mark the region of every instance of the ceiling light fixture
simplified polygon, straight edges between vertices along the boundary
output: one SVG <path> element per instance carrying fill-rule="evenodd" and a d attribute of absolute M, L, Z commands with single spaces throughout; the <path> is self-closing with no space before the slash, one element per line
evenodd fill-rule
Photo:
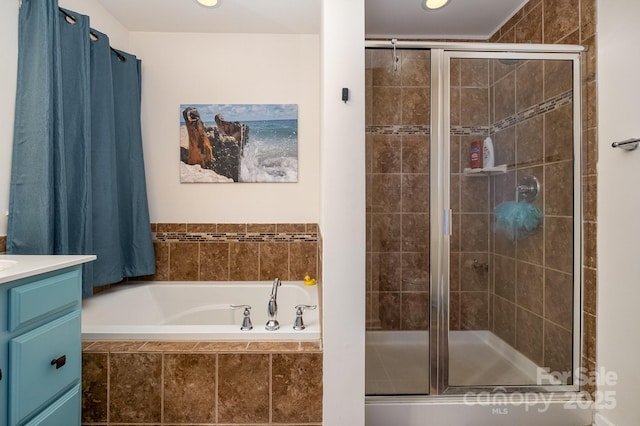
<path fill-rule="evenodd" d="M 211 8 L 219 6 L 221 2 L 221 0 L 196 0 L 200 5 Z"/>
<path fill-rule="evenodd" d="M 446 5 L 449 1 L 450 0 L 426 0 L 424 4 L 427 9 L 437 9 L 441 8 Z"/>

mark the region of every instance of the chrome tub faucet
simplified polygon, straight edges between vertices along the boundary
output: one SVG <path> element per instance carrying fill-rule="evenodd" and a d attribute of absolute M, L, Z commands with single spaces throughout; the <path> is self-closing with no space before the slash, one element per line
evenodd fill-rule
<path fill-rule="evenodd" d="M 281 286 L 281 281 L 279 278 L 275 278 L 273 282 L 273 286 L 268 304 L 268 320 L 265 327 L 267 331 L 274 331 L 279 329 L 279 324 L 277 320 L 276 320 L 278 308 L 277 305 L 277 291 L 279 286 Z"/>

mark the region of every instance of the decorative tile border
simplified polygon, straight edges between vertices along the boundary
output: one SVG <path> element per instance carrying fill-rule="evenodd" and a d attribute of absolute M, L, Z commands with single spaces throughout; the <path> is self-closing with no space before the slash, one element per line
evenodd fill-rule
<path fill-rule="evenodd" d="M 520 112 L 498 121 L 491 126 L 491 133 L 495 133 L 498 131 L 503 130 L 524 121 L 547 113 L 561 108 L 572 103 L 573 101 L 573 94 L 572 90 L 570 90 L 539 104 L 534 105 Z"/>
<path fill-rule="evenodd" d="M 318 242 L 318 225 L 301 223 L 273 224 L 223 224 L 163 223 L 152 223 L 151 229 L 154 242 L 276 242 Z"/>
<path fill-rule="evenodd" d="M 318 238 L 317 233 L 292 233 L 288 232 L 278 233 L 245 233 L 241 232 L 225 233 L 193 232 L 156 232 L 152 234 L 154 241 L 159 242 L 317 242 Z"/>
<path fill-rule="evenodd" d="M 372 126 L 366 126 L 366 133 L 384 135 L 430 135 L 430 125 L 384 125 Z"/>
<path fill-rule="evenodd" d="M 451 126 L 450 131 L 450 136 L 462 136 L 475 135 L 488 136 L 490 130 L 489 126 Z"/>
<path fill-rule="evenodd" d="M 558 109 L 564 106 L 569 105 L 573 102 L 573 91 L 569 90 L 544 102 L 530 107 L 522 111 L 500 120 L 490 126 L 463 126 L 455 125 L 450 127 L 450 134 L 453 136 L 461 136 L 474 135 L 487 136 L 515 125 L 526 120 L 539 116 Z M 430 135 L 431 126 L 425 125 L 410 126 L 404 125 L 381 125 L 375 126 L 371 125 L 366 127 L 367 134 L 386 135 Z"/>

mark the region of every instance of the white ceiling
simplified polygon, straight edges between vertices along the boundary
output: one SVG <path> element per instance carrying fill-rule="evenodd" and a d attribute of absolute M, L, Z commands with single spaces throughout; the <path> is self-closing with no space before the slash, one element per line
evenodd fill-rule
<path fill-rule="evenodd" d="M 130 31 L 159 32 L 246 33 L 318 34 L 320 30 L 320 11 L 321 0 L 220 0 L 220 6 L 213 8 L 207 8 L 200 5 L 194 0 L 98 0 L 116 19 Z"/>
<path fill-rule="evenodd" d="M 222 0 L 218 8 L 204 8 L 192 0 L 98 0 L 114 17 L 130 31 L 159 32 L 265 33 L 300 34 L 318 34 L 320 30 L 321 0 Z M 366 38 L 414 38 L 487 39 L 529 0 L 450 0 L 450 4 L 438 10 L 429 11 L 422 8 L 422 0 L 365 0 L 366 16 Z"/>
<path fill-rule="evenodd" d="M 366 38 L 433 39 L 488 39 L 529 0 L 452 0 L 439 10 L 427 10 L 422 7 L 424 0 L 365 0 L 366 8 Z"/>

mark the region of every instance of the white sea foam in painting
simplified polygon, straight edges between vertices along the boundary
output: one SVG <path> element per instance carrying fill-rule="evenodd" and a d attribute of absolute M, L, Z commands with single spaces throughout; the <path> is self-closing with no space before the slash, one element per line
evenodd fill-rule
<path fill-rule="evenodd" d="M 213 171 L 206 169 L 202 169 L 200 165 L 188 165 L 181 161 L 180 164 L 180 176 L 181 182 L 189 183 L 196 182 L 234 182 L 231 178 L 219 175 Z"/>
<path fill-rule="evenodd" d="M 244 155 L 241 161 L 240 182 L 296 182 L 298 164 L 297 157 L 285 156 L 273 152 L 268 153 L 270 147 L 263 143 L 253 142 L 245 147 Z"/>
<path fill-rule="evenodd" d="M 241 162 L 241 167 L 239 181 L 244 182 L 298 182 L 298 157 L 297 120 L 266 120 L 260 121 L 247 122 L 250 128 L 249 142 L 244 146 L 244 152 Z"/>

